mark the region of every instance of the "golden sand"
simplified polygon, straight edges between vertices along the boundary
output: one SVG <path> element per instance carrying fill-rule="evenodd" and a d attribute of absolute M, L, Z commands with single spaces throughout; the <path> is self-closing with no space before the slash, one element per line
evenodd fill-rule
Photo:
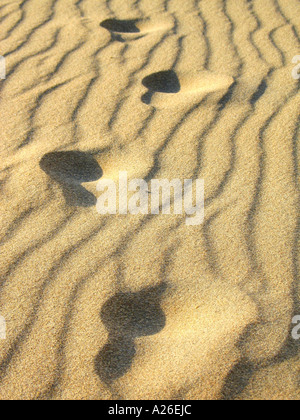
<path fill-rule="evenodd" d="M 0 0 L 0 54 L 6 58 L 6 80 L 0 80 L 1 223 L 0 228 L 0 313 L 7 323 L 7 338 L 0 341 L 0 399 L 277 399 L 298 400 L 300 396 L 300 363 L 299 342 L 291 338 L 293 316 L 300 315 L 299 278 L 299 80 L 292 79 L 293 57 L 300 54 L 300 2 L 294 0 Z M 205 221 L 202 226 L 187 227 L 182 216 L 98 215 L 95 204 L 98 176 L 118 180 L 119 171 L 127 171 L 130 178 L 205 179 Z M 170 70 L 178 79 L 180 89 L 174 92 L 148 91 L 149 75 Z M 91 163 L 79 168 L 80 155 Z M 77 154 L 58 155 L 60 152 L 81 152 Z"/>

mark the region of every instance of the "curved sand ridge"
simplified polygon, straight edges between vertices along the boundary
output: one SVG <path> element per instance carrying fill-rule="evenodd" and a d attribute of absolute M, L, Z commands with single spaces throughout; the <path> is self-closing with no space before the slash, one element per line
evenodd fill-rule
<path fill-rule="evenodd" d="M 0 205 L 0 315 L 6 319 L 7 338 L 0 341 L 0 399 L 257 399 L 299 399 L 299 341 L 291 340 L 292 318 L 300 314 L 299 283 L 299 81 L 292 78 L 293 57 L 299 55 L 300 7 L 298 0 L 42 0 L 3 0 L 0 6 L 0 54 L 6 58 L 6 80 L 0 80 L 0 151 L 1 155 L 0 182 L 2 197 Z M 129 179 L 204 179 L 206 187 L 205 221 L 202 226 L 186 227 L 185 217 L 156 215 L 100 216 L 96 211 L 96 184 L 101 177 L 117 180 L 120 171 L 127 171 Z"/>

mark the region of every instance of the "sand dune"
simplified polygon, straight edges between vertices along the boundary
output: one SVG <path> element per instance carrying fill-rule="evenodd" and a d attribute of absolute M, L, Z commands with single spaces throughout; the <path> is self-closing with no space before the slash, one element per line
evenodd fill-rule
<path fill-rule="evenodd" d="M 299 281 L 299 80 L 292 79 L 293 57 L 300 54 L 300 3 L 293 0 L 0 0 L 0 55 L 6 59 L 6 80 L 0 80 L 1 223 L 0 228 L 0 315 L 6 319 L 7 337 L 0 341 L 0 399 L 267 399 L 300 399 L 300 342 L 291 339 L 293 317 L 300 314 Z M 182 215 L 99 215 L 96 210 L 97 182 L 102 177 L 117 180 L 120 171 L 127 171 L 130 179 L 205 179 L 205 221 L 202 226 L 187 226 Z"/>

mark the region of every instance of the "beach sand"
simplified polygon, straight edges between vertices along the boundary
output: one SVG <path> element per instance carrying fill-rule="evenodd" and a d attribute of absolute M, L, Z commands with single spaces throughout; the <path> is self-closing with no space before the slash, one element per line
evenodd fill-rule
<path fill-rule="evenodd" d="M 299 80 L 292 78 L 293 57 L 300 54 L 300 2 L 289 0 L 0 0 L 0 53 L 6 60 L 6 80 L 0 80 L 0 183 L 1 191 L 0 214 L 0 315 L 6 319 L 6 339 L 0 340 L 0 399 L 47 400 L 176 399 L 243 400 L 266 399 L 298 400 L 300 396 L 300 341 L 292 339 L 293 317 L 300 315 L 299 260 Z M 96 212 L 97 182 L 103 177 L 117 182 L 120 171 L 127 171 L 129 179 L 205 179 L 205 220 L 201 226 L 186 226 L 184 215 L 101 215 Z"/>

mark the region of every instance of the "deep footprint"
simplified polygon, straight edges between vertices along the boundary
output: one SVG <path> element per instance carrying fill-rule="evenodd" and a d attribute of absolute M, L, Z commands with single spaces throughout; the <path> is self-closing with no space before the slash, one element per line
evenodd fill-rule
<path fill-rule="evenodd" d="M 180 92 L 181 88 L 180 82 L 177 75 L 175 71 L 171 70 L 167 71 L 162 71 L 148 76 L 144 78 L 142 82 L 144 86 L 149 90 L 142 97 L 142 102 L 148 105 L 150 105 L 153 94 L 157 92 L 169 94 L 174 94 Z"/>
<path fill-rule="evenodd" d="M 41 169 L 61 186 L 67 205 L 74 206 L 89 207 L 96 204 L 96 197 L 79 184 L 86 182 L 91 182 L 96 181 L 102 177 L 103 173 L 102 169 L 92 155 L 77 151 L 69 151 L 67 152 L 54 152 L 44 155 L 40 162 Z"/>
<path fill-rule="evenodd" d="M 177 73 L 172 70 L 155 73 L 144 78 L 142 83 L 148 90 L 141 98 L 142 102 L 148 105 L 152 105 L 156 108 L 163 108 L 177 106 L 185 106 L 188 104 L 193 104 L 200 103 L 201 100 L 211 93 L 224 91 L 223 102 L 219 104 L 221 108 L 229 95 L 228 91 L 232 94 L 234 87 L 229 91 L 230 87 L 235 83 L 234 78 L 230 76 L 204 70 L 199 72 L 192 69 L 182 73 Z"/>
<path fill-rule="evenodd" d="M 63 193 L 67 205 L 73 207 L 91 207 L 96 206 L 97 202 L 97 198 L 90 192 L 80 185 L 66 184 L 60 183 Z"/>
<path fill-rule="evenodd" d="M 164 327 L 166 323 L 165 315 L 160 306 L 160 301 L 162 296 L 166 289 L 166 284 L 163 283 L 153 288 L 149 288 L 137 293 L 119 293 L 107 301 L 104 305 L 101 311 L 101 318 L 109 333 L 108 343 L 104 347 L 99 353 L 95 361 L 95 370 L 102 381 L 109 384 L 127 373 L 130 369 L 136 352 L 134 342 L 137 337 L 153 335 L 159 333 Z"/>
<path fill-rule="evenodd" d="M 111 19 L 107 19 L 100 24 L 100 26 L 110 31 L 110 32 L 123 33 L 140 33 L 140 29 L 136 26 L 138 20 L 123 20 Z"/>

